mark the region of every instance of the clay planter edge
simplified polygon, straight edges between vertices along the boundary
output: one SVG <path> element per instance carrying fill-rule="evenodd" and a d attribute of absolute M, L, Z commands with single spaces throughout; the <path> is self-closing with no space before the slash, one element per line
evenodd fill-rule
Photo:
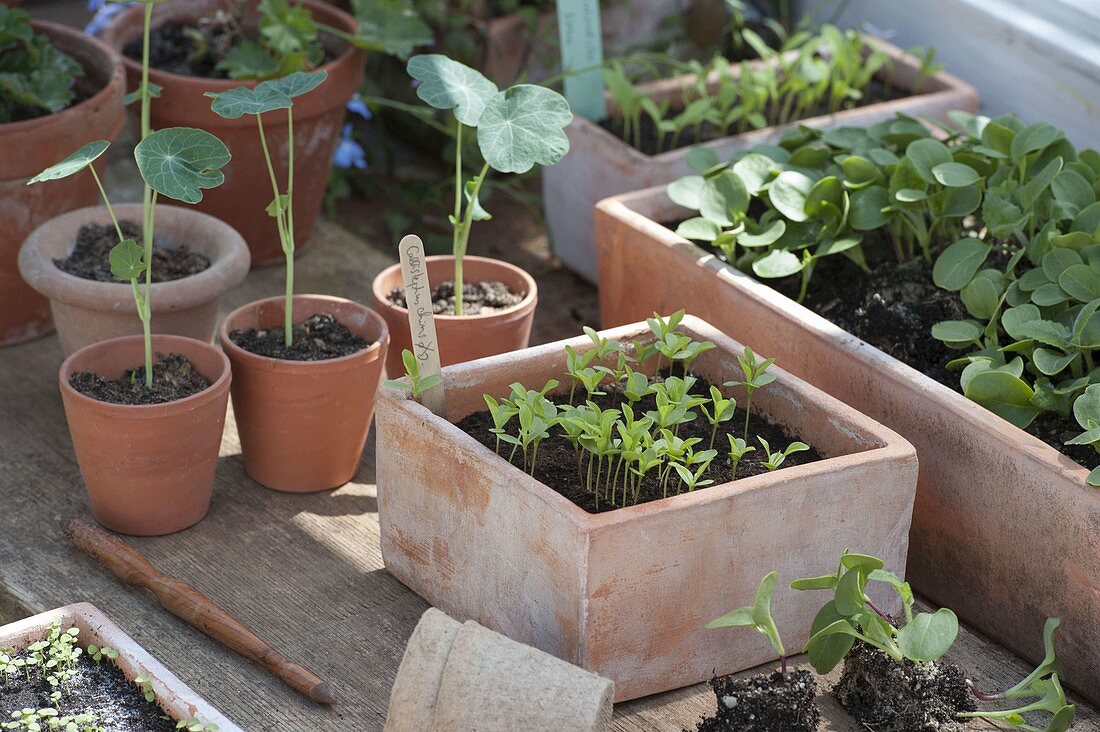
<path fill-rule="evenodd" d="M 100 197 L 94 182 L 88 173 L 33 186 L 26 186 L 26 181 L 67 156 L 83 145 L 98 139 L 112 141 L 119 135 L 124 119 L 123 97 L 125 93 L 124 71 L 116 55 L 105 44 L 74 29 L 62 25 L 34 20 L 32 26 L 36 32 L 45 34 L 61 50 L 77 59 L 85 67 L 85 76 L 78 80 L 78 86 L 85 81 L 100 86 L 92 96 L 59 112 L 35 119 L 0 125 L 0 148 L 5 152 L 0 159 L 0 219 L 5 223 L 0 238 L 0 345 L 12 344 L 45 334 L 51 327 L 48 301 L 25 283 L 18 273 L 16 263 L 19 249 L 28 235 L 43 222 L 72 209 L 93 204 Z M 101 174 L 106 160 L 96 162 Z"/>
<path fill-rule="evenodd" d="M 766 662 L 776 656 L 766 640 L 731 631 L 706 631 L 702 626 L 752 595 L 761 577 L 776 569 L 783 580 L 773 608 L 792 648 L 802 645 L 821 599 L 785 589 L 789 580 L 834 571 L 836 558 L 846 548 L 880 555 L 891 569 L 904 573 L 917 466 L 913 448 L 897 435 L 777 367 L 777 381 L 754 397 L 753 406 L 815 445 L 827 459 L 602 514 L 590 514 L 504 460 L 451 423 L 484 408 L 482 393 L 505 397 L 512 381 L 538 386 L 565 373 L 565 344 L 586 352 L 593 343 L 583 336 L 443 369 L 448 419 L 439 418 L 398 390 L 383 387 L 377 414 L 377 477 L 381 546 L 386 569 L 423 598 L 458 619 L 469 619 L 613 680 L 618 702 L 683 686 Z M 687 316 L 680 331 L 719 346 L 699 358 L 693 369 L 718 383 L 738 373 L 739 344 L 697 318 Z M 607 330 L 602 335 L 625 342 L 651 337 L 644 323 Z"/>
<path fill-rule="evenodd" d="M 571 151 L 558 164 L 542 169 L 543 197 L 549 235 L 554 254 L 570 269 L 593 283 L 597 278 L 593 208 L 603 198 L 670 182 L 694 173 L 686 163 L 692 145 L 650 156 L 637 150 L 597 124 L 576 115 L 566 129 Z M 978 111 L 977 90 L 952 75 L 942 71 L 924 80 L 920 94 L 801 120 L 786 126 L 771 127 L 706 142 L 700 145 L 715 152 L 725 161 L 734 153 L 760 144 L 776 142 L 785 131 L 798 124 L 820 129 L 842 126 L 868 126 L 894 117 L 898 113 L 944 120 L 949 110 Z M 889 78 L 902 89 L 913 89 L 920 69 L 919 60 L 886 41 L 864 35 L 867 44 L 885 51 L 893 66 L 892 77 L 888 68 L 879 72 L 877 79 Z M 695 75 L 684 75 L 641 85 L 639 90 L 656 100 L 682 104 L 682 87 L 695 82 Z M 717 75 L 709 79 L 710 88 L 717 88 Z M 752 61 L 744 63 L 757 66 L 767 62 Z M 608 107 L 614 107 L 608 93 Z"/>
<path fill-rule="evenodd" d="M 218 335 L 231 364 L 234 377 L 231 391 L 245 468 L 249 476 L 266 487 L 286 492 L 313 492 L 340 487 L 356 475 L 372 420 L 377 391 L 381 381 L 389 340 L 386 322 L 369 307 L 347 299 L 317 295 L 294 295 L 293 322 L 298 323 L 315 314 L 328 312 L 353 332 L 372 343 L 368 348 L 347 356 L 319 361 L 292 361 L 257 355 L 238 346 L 228 337 L 232 330 L 283 325 L 285 299 L 280 296 L 253 302 L 236 309 L 223 322 Z"/>
<path fill-rule="evenodd" d="M 1062 618 L 1060 653 L 1065 667 L 1065 682 L 1093 700 L 1100 700 L 1100 646 L 1090 640 L 1100 636 L 1100 596 L 1093 589 L 1100 574 L 1100 548 L 1095 539 L 1100 521 L 1100 492 L 1086 484 L 1087 470 L 1042 441 L 833 324 L 761 282 L 740 272 L 658 223 L 676 218 L 685 212 L 668 199 L 663 186 L 608 199 L 597 206 L 596 225 L 600 270 L 600 307 L 604 325 L 630 322 L 650 312 L 688 308 L 752 346 L 779 359 L 790 371 L 907 437 L 916 447 L 922 465 L 911 534 L 910 580 L 932 602 L 954 609 L 962 619 L 1036 663 L 1043 656 L 1041 633 L 1047 616 Z M 638 281 L 648 284 L 643 293 L 632 286 Z"/>
<path fill-rule="evenodd" d="M 282 262 L 284 258 L 275 222 L 265 211 L 274 196 L 269 184 L 255 173 L 266 169 L 254 116 L 248 115 L 229 121 L 212 112 L 206 92 L 224 92 L 240 86 L 256 87 L 259 81 L 193 77 L 150 68 L 150 81 L 162 86 L 162 95 L 151 103 L 151 118 L 154 129 L 178 126 L 200 128 L 218 136 L 228 147 L 234 159 L 221 170 L 225 175 L 224 185 L 206 191 L 197 209 L 225 221 L 238 230 L 250 246 L 253 266 Z M 340 139 L 347 101 L 358 91 L 364 76 L 365 52 L 323 33 L 320 40 L 336 57 L 316 69 L 328 71 L 328 78 L 318 89 L 294 101 L 295 152 L 295 238 L 298 254 L 302 254 L 321 212 L 331 160 Z M 140 83 L 141 64 L 121 53 L 126 44 L 141 35 L 143 9 L 139 6 L 119 13 L 104 32 L 103 39 L 121 54 L 131 90 Z M 264 126 L 278 180 L 286 181 L 288 148 L 286 114 L 272 114 L 264 116 Z M 156 7 L 153 19 L 154 27 L 168 20 L 194 20 L 212 5 L 201 0 L 176 0 Z M 307 6 L 313 16 L 330 26 L 355 34 L 358 24 L 352 16 L 329 4 L 315 0 L 302 0 L 293 4 Z"/>
<path fill-rule="evenodd" d="M 525 348 L 528 343 L 538 296 L 537 284 L 529 273 L 507 262 L 490 258 L 466 255 L 463 259 L 464 282 L 469 283 L 480 281 L 501 281 L 515 292 L 526 291 L 523 300 L 514 306 L 492 313 L 473 315 L 435 315 L 441 362 L 444 366 Z M 391 377 L 405 374 L 401 358 L 402 350 L 412 348 L 408 310 L 391 302 L 387 296 L 393 289 L 404 285 L 400 264 L 394 264 L 379 273 L 371 283 L 375 309 L 386 320 L 391 340 L 386 362 L 387 372 Z M 425 258 L 430 288 L 454 277 L 454 257 L 450 255 L 433 255 Z"/>
<path fill-rule="evenodd" d="M 89 345 L 67 358 L 59 370 L 59 385 L 72 441 L 94 517 L 101 525 L 120 533 L 142 536 L 163 535 L 186 529 L 203 519 L 209 508 L 229 396 L 231 373 L 229 361 L 223 352 L 208 343 L 178 336 L 153 335 L 153 354 L 182 353 L 211 384 L 204 391 L 169 403 L 152 405 L 124 405 L 102 402 L 76 391 L 68 382 L 73 374 L 87 369 L 107 378 L 119 378 L 126 370 L 144 364 L 144 342 L 142 336 L 127 336 Z"/>
<path fill-rule="evenodd" d="M 156 703 L 175 721 L 196 717 L 204 723 L 215 723 L 221 732 L 243 732 L 240 728 L 200 696 L 114 623 L 97 607 L 90 603 L 76 603 L 44 612 L 0 627 L 0 646 L 14 646 L 18 651 L 44 637 L 54 622 L 59 622 L 62 628 L 75 627 L 79 629 L 78 645 L 86 650 L 88 644 L 113 648 L 120 653 L 114 661 L 131 683 L 136 676 L 147 675 L 156 695 Z"/>
<path fill-rule="evenodd" d="M 68 255 L 73 249 L 79 229 L 86 223 L 110 225 L 110 215 L 105 206 L 93 206 L 66 213 L 47 222 L 33 232 L 21 249 L 18 262 L 20 273 L 29 285 L 48 299 L 63 353 L 67 356 L 87 345 L 110 338 L 141 333 L 141 322 L 137 315 L 130 283 L 103 282 L 76 277 L 59 269 L 52 260 Z M 220 297 L 242 282 L 249 269 L 249 250 L 240 234 L 224 222 L 184 206 L 158 204 L 155 212 L 156 240 L 169 246 L 183 244 L 211 259 L 211 266 L 199 273 L 182 279 L 152 284 L 152 329 L 154 333 L 178 335 L 210 342 L 215 335 Z M 143 206 L 137 202 L 114 205 L 118 219 L 141 223 Z"/>

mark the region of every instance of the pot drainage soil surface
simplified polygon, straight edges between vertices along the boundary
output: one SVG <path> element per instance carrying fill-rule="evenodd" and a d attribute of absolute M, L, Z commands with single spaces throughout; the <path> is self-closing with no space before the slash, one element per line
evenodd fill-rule
<path fill-rule="evenodd" d="M 285 328 L 281 325 L 265 329 L 252 328 L 232 331 L 228 336 L 236 346 L 255 354 L 272 358 L 297 361 L 319 361 L 343 357 L 368 348 L 371 343 L 353 333 L 330 314 L 321 312 L 292 327 L 292 344 L 289 348 L 285 346 Z"/>
<path fill-rule="evenodd" d="M 471 283 L 463 283 L 463 299 L 464 315 L 491 314 L 519 304 L 526 297 L 526 293 L 516 293 L 501 281 L 480 281 Z M 455 315 L 455 294 L 453 281 L 444 281 L 432 289 L 433 314 L 438 315 Z M 404 295 L 404 288 L 396 288 L 387 295 L 390 302 L 401 307 L 407 307 Z"/>
<path fill-rule="evenodd" d="M 145 387 L 145 366 L 127 370 L 121 378 L 114 380 L 107 379 L 91 371 L 76 372 L 70 378 L 70 386 L 82 394 L 103 402 L 128 405 L 146 405 L 167 403 L 197 394 L 210 386 L 209 382 L 196 371 L 192 363 L 181 354 L 162 355 L 158 353 L 153 368 L 153 383 L 151 387 Z"/>
<path fill-rule="evenodd" d="M 121 282 L 111 272 L 109 257 L 111 249 L 118 244 L 118 233 L 112 225 L 84 224 L 78 232 L 74 248 L 68 256 L 54 260 L 54 264 L 64 272 L 84 279 L 114 283 Z M 211 266 L 210 260 L 202 254 L 191 252 L 186 245 L 170 247 L 155 243 L 153 251 L 152 272 L 152 282 L 157 283 L 178 280 L 202 272 Z M 124 236 L 142 244 L 141 226 L 129 221 L 122 221 L 119 226 Z"/>

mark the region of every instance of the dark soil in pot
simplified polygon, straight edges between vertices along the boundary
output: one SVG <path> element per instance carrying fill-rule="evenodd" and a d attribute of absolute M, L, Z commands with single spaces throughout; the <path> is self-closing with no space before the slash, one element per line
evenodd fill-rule
<path fill-rule="evenodd" d="M 91 713 L 97 716 L 96 728 L 109 732 L 165 732 L 176 729 L 176 722 L 168 718 L 156 702 L 147 702 L 139 688 L 128 680 L 117 666 L 106 658 L 97 663 L 83 652 L 74 663 L 75 676 L 66 683 L 59 702 L 52 701 L 49 696 L 53 690 L 38 666 L 28 666 L 30 681 L 21 669 L 7 676 L 6 685 L 0 693 L 0 719 L 11 720 L 11 713 L 26 709 L 56 708 L 61 716 Z M 43 729 L 47 728 L 48 719 L 40 720 Z M 26 653 L 12 654 L 13 658 L 26 657 Z"/>
<path fill-rule="evenodd" d="M 555 429 L 539 446 L 534 477 L 588 512 L 599 513 L 621 508 L 621 489 L 615 503 L 610 503 L 601 492 L 599 501 L 586 487 L 586 471 L 578 468 L 577 454 L 570 442 L 560 435 L 561 429 Z M 811 446 L 810 450 L 791 454 L 778 470 L 823 459 L 810 441 L 801 436 L 791 435 L 781 426 L 771 422 L 754 409 L 750 417 L 749 440 L 757 449 L 745 455 L 738 464 L 736 479 L 767 473 L 764 463 L 767 458 L 756 439 L 759 435 L 769 442 L 773 450 L 781 450 L 797 439 Z M 731 481 L 731 469 L 727 458 L 728 446 L 727 433 L 741 437 L 745 416 L 743 405 L 739 405 L 732 419 L 720 425 L 713 446 L 719 453 L 702 478 L 715 481 L 710 485 L 719 485 Z M 494 426 L 490 412 L 483 411 L 466 416 L 456 426 L 492 450 L 496 450 L 496 437 L 490 431 Z M 650 471 L 642 483 L 638 504 L 676 495 L 677 480 L 674 474 L 668 481 L 667 497 L 654 472 Z M 696 408 L 697 417 L 691 422 L 680 425 L 676 435 L 682 439 L 693 437 L 702 438 L 696 450 L 706 450 L 710 440 L 712 427 Z M 618 389 L 603 385 L 608 394 L 591 399 L 602 409 L 617 408 L 625 401 Z M 655 396 L 649 395 L 633 405 L 634 413 L 639 416 L 656 407 Z M 710 383 L 699 376 L 691 394 L 709 394 Z M 569 396 L 566 392 L 548 395 L 551 400 L 560 405 L 569 404 Z M 511 446 L 502 443 L 500 453 L 502 458 L 509 459 Z M 517 450 L 512 462 L 522 469 L 523 455 Z M 579 405 L 584 399 L 583 388 L 573 401 Z M 514 419 L 507 428 L 515 432 Z M 700 486 L 695 490 L 706 490 L 709 486 Z M 637 505 L 629 499 L 627 505 Z"/>
<path fill-rule="evenodd" d="M 55 265 L 64 272 L 85 279 L 106 282 L 120 282 L 111 272 L 109 260 L 110 251 L 118 242 L 118 234 L 113 225 L 84 224 L 79 231 L 74 248 L 68 256 L 54 260 Z M 154 241 L 152 268 L 152 282 L 156 283 L 177 280 L 202 272 L 211 266 L 211 261 L 204 255 L 190 251 L 186 244 L 174 248 Z M 124 236 L 133 240 L 140 245 L 143 241 L 141 226 L 129 221 L 121 221 L 119 226 Z"/>
<path fill-rule="evenodd" d="M 964 672 L 956 664 L 896 662 L 880 650 L 858 641 L 845 659 L 842 677 L 832 691 L 842 705 L 855 719 L 877 732 L 952 732 L 965 729 L 965 724 L 956 718 L 956 713 L 976 710 L 976 704 L 966 685 Z"/>
<path fill-rule="evenodd" d="M 278 359 L 300 361 L 319 361 L 347 356 L 367 348 L 372 344 L 352 332 L 328 313 L 319 313 L 292 327 L 292 345 L 288 348 L 285 344 L 285 327 L 281 325 L 265 329 L 252 328 L 230 332 L 229 337 L 235 345 L 254 354 Z"/>
<path fill-rule="evenodd" d="M 463 315 L 491 314 L 518 305 L 526 297 L 526 293 L 516 293 L 501 281 L 480 281 L 463 283 Z M 455 290 L 453 281 L 444 281 L 432 289 L 433 311 L 435 315 L 455 315 Z M 401 307 L 407 307 L 403 288 L 396 288 L 388 294 L 389 301 Z"/>
<path fill-rule="evenodd" d="M 208 388 L 210 384 L 195 368 L 187 358 L 179 354 L 164 355 L 157 353 L 153 366 L 153 387 L 145 387 L 145 365 L 132 369 L 128 369 L 121 378 L 112 380 L 90 371 L 76 372 L 70 378 L 69 384 L 77 391 L 96 400 L 115 404 L 134 405 L 160 404 L 174 401 L 194 395 Z"/>
<path fill-rule="evenodd" d="M 712 679 L 710 685 L 715 694 L 717 704 L 715 714 L 699 721 L 695 732 L 816 732 L 821 717 L 816 702 L 816 682 L 811 672 L 804 670 L 790 672 L 786 677 L 777 671 L 770 674 L 764 673 L 742 679 L 728 676 Z"/>

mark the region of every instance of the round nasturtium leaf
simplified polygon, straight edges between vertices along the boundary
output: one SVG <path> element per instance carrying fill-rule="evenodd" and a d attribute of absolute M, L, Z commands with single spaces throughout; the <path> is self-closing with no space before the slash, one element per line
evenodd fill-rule
<path fill-rule="evenodd" d="M 569 143 L 563 129 L 572 121 L 573 115 L 565 98 L 556 92 L 541 86 L 526 84 L 519 84 L 497 94 L 488 101 L 478 123 L 477 136 L 479 147 L 485 160 L 493 169 L 503 173 L 525 173 L 536 165 L 549 166 L 559 161 L 569 151 Z"/>
<path fill-rule="evenodd" d="M 329 72 L 323 70 L 308 72 L 301 71 L 292 73 L 277 79 L 273 79 L 263 82 L 256 87 L 257 90 L 270 89 L 280 93 L 292 99 L 305 94 L 316 88 L 326 81 Z"/>
<path fill-rule="evenodd" d="M 802 173 L 795 171 L 784 171 L 773 181 L 768 191 L 769 198 L 773 206 L 787 219 L 797 222 L 805 222 L 808 217 L 804 209 L 807 198 L 814 185 L 814 181 Z"/>
<path fill-rule="evenodd" d="M 61 161 L 47 168 L 37 175 L 27 181 L 27 185 L 45 181 L 61 179 L 72 175 L 82 170 L 90 165 L 107 150 L 110 144 L 109 142 L 100 140 L 87 143 Z"/>
<path fill-rule="evenodd" d="M 143 249 L 132 239 L 124 239 L 114 246 L 109 253 L 109 264 L 112 275 L 120 280 L 127 281 L 137 278 L 145 271 L 145 265 L 143 259 Z"/>
<path fill-rule="evenodd" d="M 293 103 L 289 96 L 275 88 L 261 84 L 254 88 L 242 86 L 219 93 L 207 93 L 213 100 L 210 106 L 213 112 L 226 119 L 237 119 L 246 114 L 257 115 L 281 109 L 290 109 Z"/>
<path fill-rule="evenodd" d="M 422 54 L 408 60 L 407 71 L 412 77 L 420 82 L 416 89 L 418 97 L 434 108 L 445 110 L 453 109 L 456 118 L 461 124 L 477 127 L 487 104 L 498 92 L 497 86 L 479 72 L 441 54 Z"/>
<path fill-rule="evenodd" d="M 220 169 L 230 161 L 231 156 L 224 143 L 211 133 L 199 129 L 179 127 L 160 130 L 151 133 L 135 147 L 134 154 L 141 176 L 154 191 L 169 198 L 193 204 L 202 201 L 202 190 L 217 187 L 224 181 L 224 175 Z"/>

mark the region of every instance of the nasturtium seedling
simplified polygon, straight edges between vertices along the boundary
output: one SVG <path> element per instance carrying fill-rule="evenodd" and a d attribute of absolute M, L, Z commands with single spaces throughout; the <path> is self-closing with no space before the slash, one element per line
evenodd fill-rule
<path fill-rule="evenodd" d="M 729 627 L 752 627 L 767 638 L 781 659 L 781 674 L 787 676 L 787 662 L 786 653 L 777 627 L 771 613 L 771 601 L 777 582 L 777 573 L 773 571 L 763 578 L 757 588 L 753 605 L 741 607 L 706 624 L 706 629 L 715 629 Z"/>

